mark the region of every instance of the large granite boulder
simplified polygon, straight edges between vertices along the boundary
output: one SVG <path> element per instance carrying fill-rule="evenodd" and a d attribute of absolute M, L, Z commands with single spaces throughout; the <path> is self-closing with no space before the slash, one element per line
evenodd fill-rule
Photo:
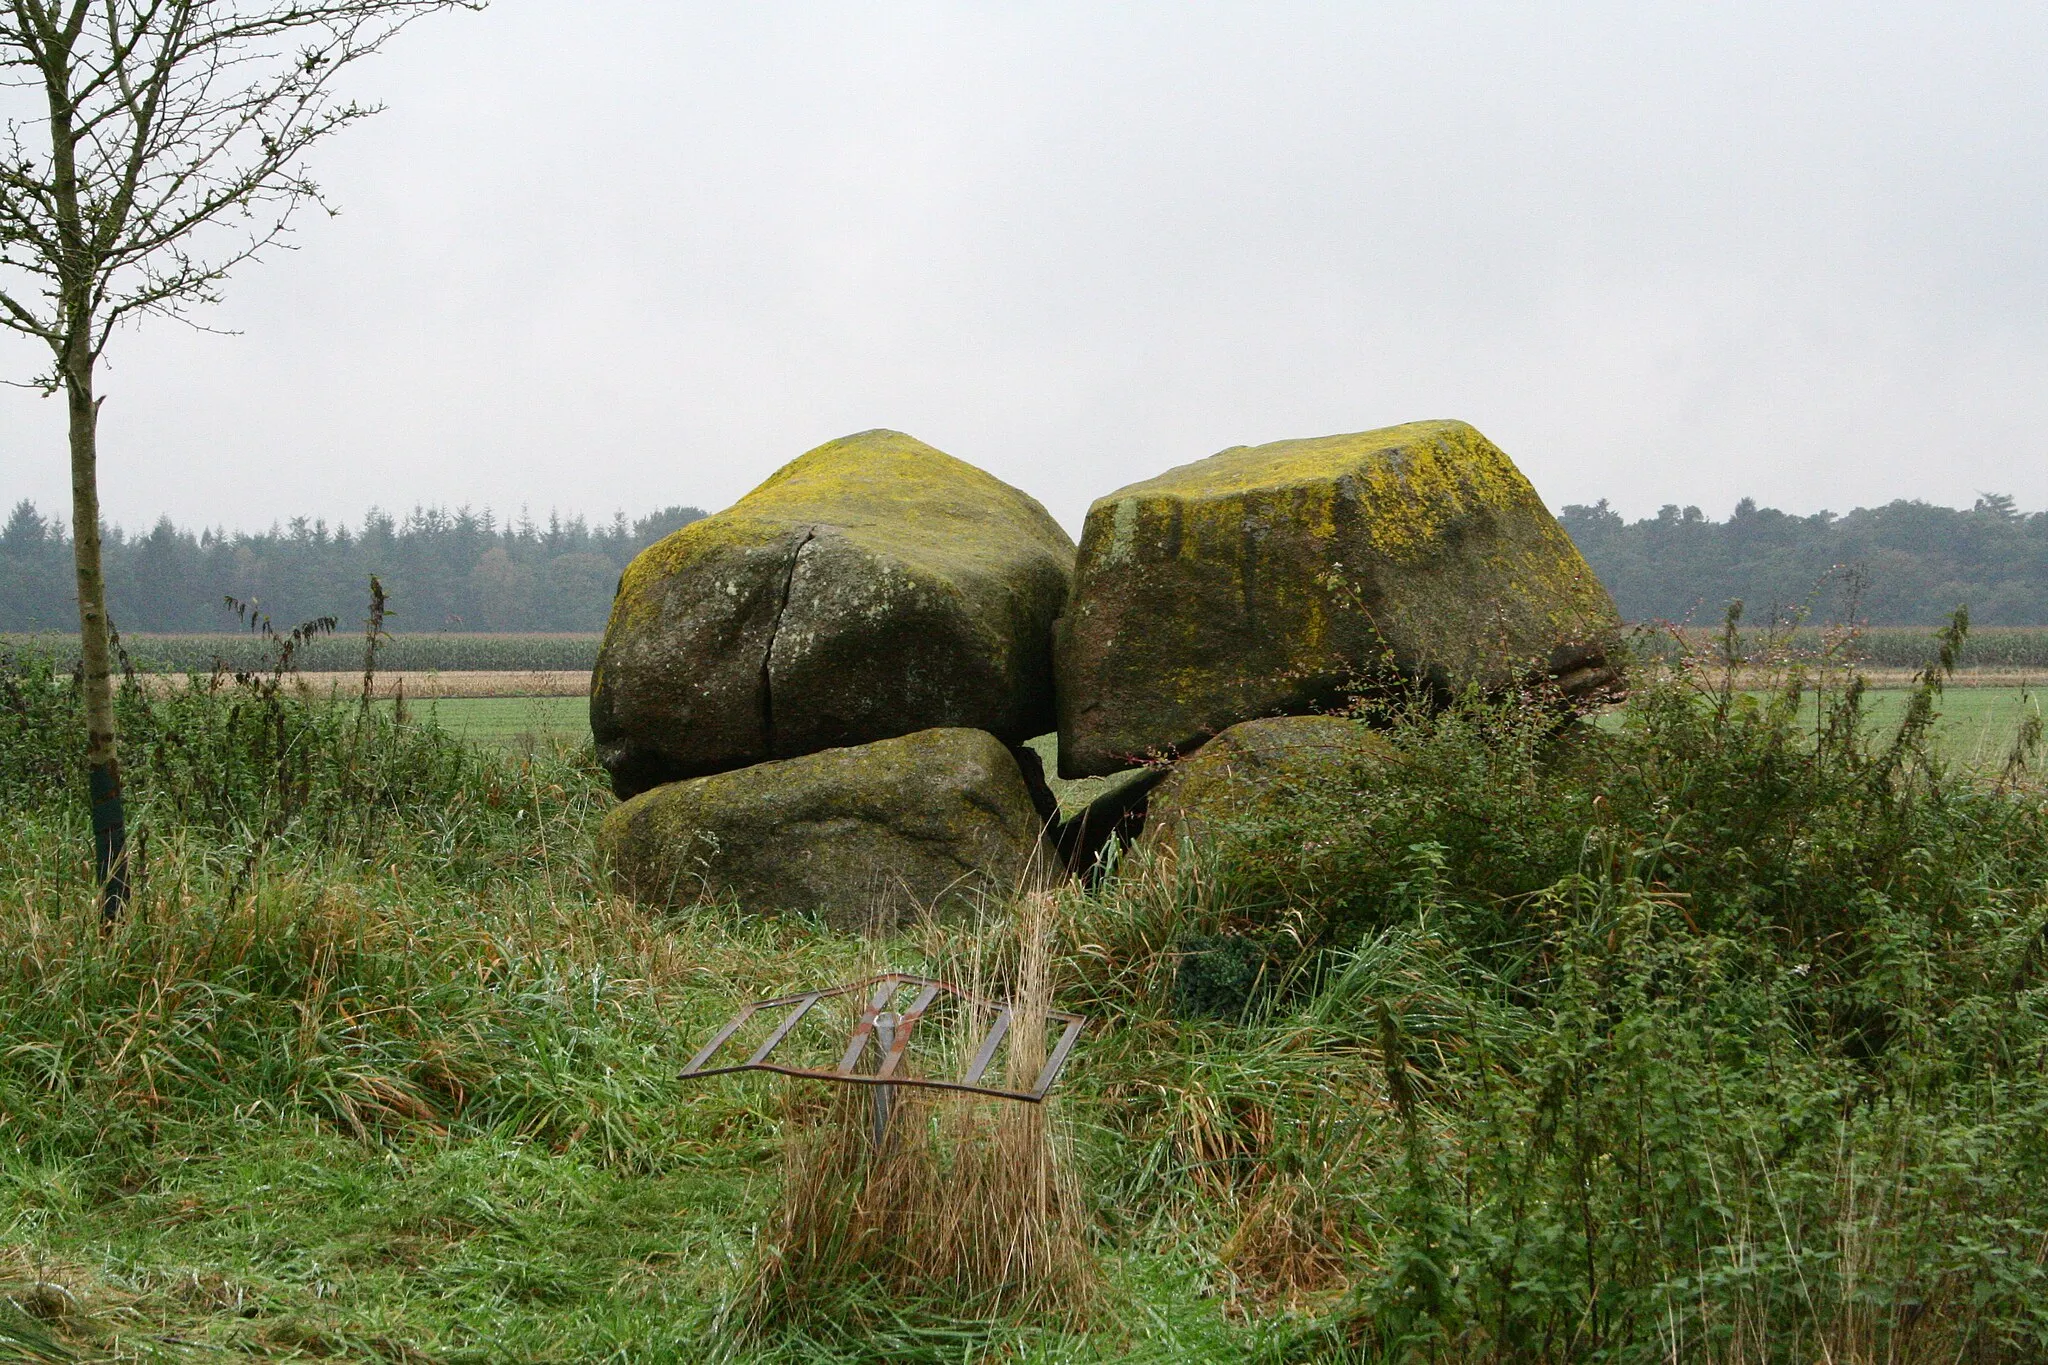
<path fill-rule="evenodd" d="M 1198 841 L 1218 828 L 1267 814 L 1316 784 L 1393 762 L 1395 750 L 1385 735 L 1352 718 L 1322 715 L 1258 718 L 1227 728 L 1192 755 L 1177 762 L 1150 794 L 1141 842 L 1147 846 L 1174 846 L 1184 840 Z"/>
<path fill-rule="evenodd" d="M 1617 681 L 1609 660 L 1621 630 L 1616 608 L 1571 541 L 1506 455 L 1464 422 L 1436 420 L 1356 434 L 1238 447 L 1117 491 L 1093 503 L 1085 523 L 1071 604 L 1055 631 L 1060 771 L 1067 778 L 1113 772 L 1149 755 L 1185 753 L 1231 725 L 1256 716 L 1315 712 L 1355 692 L 1417 684 L 1439 695 L 1548 675 L 1568 697 L 1595 694 Z"/>
<path fill-rule="evenodd" d="M 815 912 L 836 927 L 866 932 L 887 928 L 909 916 L 971 907 L 981 895 L 1012 892 L 1032 869 L 1042 823 L 1011 751 L 984 730 L 936 728 L 864 745 L 835 749 L 657 787 L 621 804 L 607 815 L 598 838 L 622 890 L 644 904 L 677 907 L 732 899 L 751 912 Z"/>
<path fill-rule="evenodd" d="M 1049 626 L 1063 609 L 1071 582 L 1074 544 L 1037 501 L 982 471 L 898 432 L 876 430 L 829 442 L 787 465 L 728 510 L 686 526 L 636 557 L 621 579 L 593 678 L 591 721 L 598 752 L 621 798 L 667 782 L 942 726 L 981 728 L 1014 745 L 1053 727 Z"/>

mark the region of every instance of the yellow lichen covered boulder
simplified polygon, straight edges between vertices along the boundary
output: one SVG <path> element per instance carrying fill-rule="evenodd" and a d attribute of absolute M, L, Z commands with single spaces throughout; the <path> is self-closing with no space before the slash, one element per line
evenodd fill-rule
<path fill-rule="evenodd" d="M 986 473 L 899 432 L 876 430 L 829 442 L 788 464 L 728 510 L 686 526 L 636 557 L 621 579 L 593 678 L 591 721 L 598 752 L 621 798 L 675 780 L 941 726 L 977 727 L 1013 745 L 1051 728 L 1053 712 L 1049 632 L 1070 588 L 1074 545 L 1037 501 Z"/>
<path fill-rule="evenodd" d="M 1030 868 L 1042 826 L 1011 751 L 992 735 L 973 729 L 937 728 L 865 745 L 834 749 L 653 788 L 608 813 L 598 838 L 622 890 L 647 905 L 675 907 L 729 901 L 757 913 L 810 912 L 841 929 L 883 930 L 912 915 L 971 907 L 985 895 L 1012 892 Z"/>
<path fill-rule="evenodd" d="M 1568 537 L 1506 455 L 1468 424 L 1434 420 L 1361 433 L 1234 448 L 1099 498 L 1087 514 L 1070 608 L 1055 630 L 1060 770 L 1067 777 L 1109 773 L 1152 755 L 1186 753 L 1226 727 L 1257 716 L 1310 713 L 1356 691 L 1416 683 L 1440 694 L 1548 675 L 1567 695 L 1582 696 L 1614 685 L 1610 658 L 1621 626 L 1615 607 Z"/>
<path fill-rule="evenodd" d="M 1257 818 L 1306 789 L 1357 770 L 1391 763 L 1395 752 L 1389 740 L 1360 721 L 1346 717 L 1313 715 L 1252 719 L 1227 728 L 1192 755 L 1178 762 L 1150 794 L 1141 842 L 1149 846 L 1171 846 L 1186 840 L 1198 841 L 1218 827 Z"/>

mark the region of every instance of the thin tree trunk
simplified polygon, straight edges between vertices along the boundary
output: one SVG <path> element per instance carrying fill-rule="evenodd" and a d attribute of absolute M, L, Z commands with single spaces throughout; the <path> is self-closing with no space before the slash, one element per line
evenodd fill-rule
<path fill-rule="evenodd" d="M 88 733 L 87 771 L 102 922 L 110 925 L 122 915 L 129 895 L 126 832 L 111 676 L 110 625 L 106 608 L 97 484 L 97 400 L 93 389 L 96 358 L 95 256 L 84 213 L 78 170 L 78 108 L 72 92 L 72 49 L 86 12 L 80 5 L 61 26 L 55 9 L 15 6 L 17 19 L 33 21 L 42 50 L 36 55 L 49 105 L 52 195 L 57 242 L 56 271 L 60 285 L 61 339 L 54 339 L 55 366 L 67 397 L 73 501 L 73 536 L 81 641 L 81 675 Z"/>
<path fill-rule="evenodd" d="M 126 827 L 113 698 L 109 617 L 106 608 L 97 486 L 97 403 L 93 391 L 94 361 L 78 328 L 63 365 L 68 404 L 76 582 L 80 623 L 83 692 L 88 733 L 87 768 L 102 919 L 110 924 L 121 916 L 128 898 Z"/>

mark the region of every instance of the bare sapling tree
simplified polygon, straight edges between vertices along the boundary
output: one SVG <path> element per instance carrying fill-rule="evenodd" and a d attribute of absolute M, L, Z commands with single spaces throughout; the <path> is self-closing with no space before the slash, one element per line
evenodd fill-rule
<path fill-rule="evenodd" d="M 376 111 L 337 94 L 336 77 L 421 15 L 444 8 L 480 8 L 474 0 L 0 0 L 0 323 L 47 345 L 50 368 L 22 382 L 66 401 L 89 783 L 101 912 L 111 922 L 127 902 L 126 824 L 113 697 L 109 618 L 101 562 L 96 371 L 115 328 L 149 314 L 182 317 L 212 301 L 231 270 L 281 242 L 299 209 L 324 202 L 304 160 L 314 144 Z"/>

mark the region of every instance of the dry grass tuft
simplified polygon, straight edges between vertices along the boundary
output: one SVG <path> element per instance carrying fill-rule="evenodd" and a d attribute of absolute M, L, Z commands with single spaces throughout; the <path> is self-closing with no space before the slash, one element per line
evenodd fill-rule
<path fill-rule="evenodd" d="M 1351 1288 L 1351 1235 L 1326 1196 L 1305 1179 L 1289 1176 L 1272 1180 L 1247 1202 L 1240 1224 L 1223 1248 L 1219 1259 L 1233 1277 L 1228 1302 L 1239 1312 L 1254 1307 L 1278 1307 L 1292 1311 L 1323 1304 Z"/>
<path fill-rule="evenodd" d="M 878 1154 L 871 1141 L 872 1095 L 865 1087 L 809 1086 L 790 1090 L 785 1115 L 784 1184 L 778 1223 L 763 1241 L 743 1305 L 754 1331 L 821 1314 L 855 1320 L 891 1305 L 939 1295 L 963 1316 L 1010 1316 L 1080 1326 L 1096 1302 L 1098 1285 L 1075 1168 L 1060 1129 L 1056 1103 L 1032 1104 L 908 1087 L 897 1087 L 885 1143 Z M 1008 921 L 960 944 L 962 984 L 1009 1001 L 1015 1021 L 1007 1043 L 1006 1086 L 1030 1089 L 1046 1057 L 1045 1013 L 1053 1004 L 1050 898 L 1030 892 L 1019 898 Z M 953 1063 L 990 1022 L 962 1010 L 940 1051 Z"/>

